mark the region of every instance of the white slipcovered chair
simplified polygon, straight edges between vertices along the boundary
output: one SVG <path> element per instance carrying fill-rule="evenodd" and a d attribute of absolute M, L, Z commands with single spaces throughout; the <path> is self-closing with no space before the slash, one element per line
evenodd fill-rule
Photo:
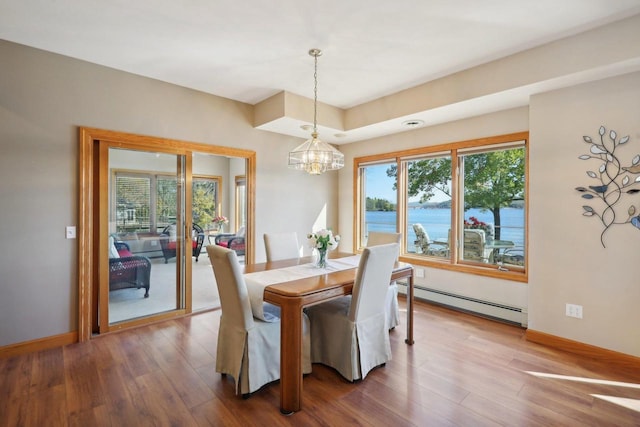
<path fill-rule="evenodd" d="M 216 245 L 208 245 L 207 250 L 215 277 L 221 303 L 221 316 L 218 335 L 217 349 L 216 372 L 233 376 L 237 393 L 247 396 L 263 386 L 280 378 L 280 307 L 266 303 L 264 308 L 276 321 L 268 322 L 255 318 L 252 313 L 248 292 L 235 251 Z M 307 316 L 303 314 L 303 373 L 311 373 L 309 324 Z"/>
<path fill-rule="evenodd" d="M 322 363 L 335 369 L 345 378 L 350 381 L 364 379 L 370 370 L 385 363 L 391 359 L 390 341 L 385 318 L 385 297 L 397 255 L 398 245 L 395 243 L 364 248 L 356 274 L 352 295 L 346 296 L 310 307 L 306 310 L 311 324 L 311 358 L 313 363 Z"/>
<path fill-rule="evenodd" d="M 387 329 L 393 329 L 400 323 L 398 299 L 398 288 L 397 284 L 394 280 L 390 285 L 386 295 L 386 313 Z M 398 244 L 398 253 L 396 257 L 396 261 L 398 260 L 399 252 L 399 246 L 401 241 L 402 233 L 369 232 L 367 240 L 367 247 L 371 247 L 383 244 L 396 243 Z"/>
<path fill-rule="evenodd" d="M 300 248 L 296 232 L 283 232 L 279 233 L 266 233 L 263 235 L 266 253 L 267 262 L 282 260 L 287 259 L 300 258 Z"/>

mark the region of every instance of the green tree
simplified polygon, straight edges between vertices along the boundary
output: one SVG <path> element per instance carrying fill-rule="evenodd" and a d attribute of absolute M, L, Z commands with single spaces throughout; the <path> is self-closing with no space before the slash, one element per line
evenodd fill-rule
<path fill-rule="evenodd" d="M 464 160 L 464 210 L 475 208 L 492 211 L 495 227 L 495 238 L 500 239 L 500 209 L 509 206 L 516 200 L 522 200 L 524 196 L 524 183 L 525 153 L 524 148 L 512 149 L 465 155 Z M 450 196 L 451 162 L 449 158 L 438 158 L 415 161 L 410 164 L 408 170 L 408 197 L 415 197 L 419 195 L 421 203 L 430 199 L 439 191 Z M 387 176 L 395 177 L 397 173 L 396 165 L 387 170 Z"/>
<path fill-rule="evenodd" d="M 192 209 L 193 221 L 204 228 L 208 228 L 215 216 L 216 207 L 215 204 L 215 182 L 206 180 L 194 180 L 193 183 Z"/>
<path fill-rule="evenodd" d="M 367 197 L 366 200 L 366 211 L 396 211 L 395 204 L 394 204 L 387 200 L 383 199 Z"/>
<path fill-rule="evenodd" d="M 514 200 L 522 200 L 524 196 L 524 170 L 525 166 L 524 155 L 524 148 L 513 149 L 470 155 L 464 157 L 465 210 L 473 208 L 487 209 L 492 212 L 494 219 L 496 239 L 500 239 L 501 222 L 500 213 L 501 208 L 510 206 Z"/>

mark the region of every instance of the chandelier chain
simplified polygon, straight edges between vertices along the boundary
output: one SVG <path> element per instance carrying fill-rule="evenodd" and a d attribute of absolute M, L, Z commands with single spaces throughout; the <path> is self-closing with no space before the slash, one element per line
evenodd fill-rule
<path fill-rule="evenodd" d="M 312 56 L 314 56 L 314 125 L 313 129 L 314 133 L 317 133 L 317 87 L 318 83 L 317 75 L 318 53 L 316 53 Z"/>

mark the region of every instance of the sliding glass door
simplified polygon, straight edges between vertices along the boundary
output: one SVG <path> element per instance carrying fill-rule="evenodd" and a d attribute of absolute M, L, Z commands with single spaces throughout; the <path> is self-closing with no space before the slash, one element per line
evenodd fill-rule
<path fill-rule="evenodd" d="M 87 128 L 81 128 L 78 250 L 79 340 L 84 341 L 95 335 L 200 311 L 219 308 L 219 298 L 206 246 L 217 243 L 217 238 L 233 238 L 235 250 L 242 261 L 253 261 L 253 231 L 255 171 L 255 152 L 246 150 Z M 227 219 L 221 227 L 218 216 Z"/>
<path fill-rule="evenodd" d="M 105 180 L 106 194 L 102 194 L 100 208 L 108 220 L 101 224 L 102 232 L 107 236 L 101 249 L 108 259 L 107 278 L 100 286 L 100 325 L 106 325 L 110 328 L 122 323 L 185 309 L 185 281 L 188 266 L 186 262 L 199 242 L 201 250 L 203 237 L 188 230 L 194 226 L 187 220 L 186 197 L 186 155 L 109 146 L 107 152 L 108 159 L 105 170 L 100 172 Z"/>

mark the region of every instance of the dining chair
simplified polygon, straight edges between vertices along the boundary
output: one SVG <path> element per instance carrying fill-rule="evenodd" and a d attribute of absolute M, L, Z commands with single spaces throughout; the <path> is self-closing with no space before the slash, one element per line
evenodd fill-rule
<path fill-rule="evenodd" d="M 311 358 L 313 363 L 321 363 L 336 369 L 343 377 L 350 381 L 362 379 L 374 368 L 384 364 L 391 359 L 390 341 L 385 318 L 385 297 L 397 255 L 399 246 L 395 243 L 365 248 L 361 256 L 351 295 L 342 297 L 306 308 L 311 325 Z"/>
<path fill-rule="evenodd" d="M 263 235 L 266 253 L 267 262 L 278 261 L 278 260 L 300 258 L 300 248 L 296 232 L 282 232 L 278 233 L 266 233 Z"/>
<path fill-rule="evenodd" d="M 390 330 L 394 329 L 399 324 L 400 320 L 398 297 L 398 286 L 395 280 L 390 283 L 386 296 L 386 313 L 387 329 Z M 368 233 L 367 242 L 367 247 L 377 246 L 382 244 L 397 243 L 398 245 L 398 253 L 395 260 L 398 261 L 399 251 L 402 234 L 400 233 L 396 233 L 374 232 L 372 231 Z"/>
<path fill-rule="evenodd" d="M 247 397 L 265 385 L 280 378 L 280 309 L 276 306 L 265 302 L 264 310 L 277 317 L 276 321 L 268 322 L 255 318 L 252 313 L 249 296 L 239 262 L 235 251 L 216 245 L 210 245 L 206 247 L 212 266 L 221 304 L 221 316 L 218 334 L 216 364 L 216 372 L 233 377 L 235 384 L 235 392 Z M 303 373 L 311 373 L 310 348 L 310 331 L 308 317 L 303 314 L 303 339 L 302 360 Z"/>

